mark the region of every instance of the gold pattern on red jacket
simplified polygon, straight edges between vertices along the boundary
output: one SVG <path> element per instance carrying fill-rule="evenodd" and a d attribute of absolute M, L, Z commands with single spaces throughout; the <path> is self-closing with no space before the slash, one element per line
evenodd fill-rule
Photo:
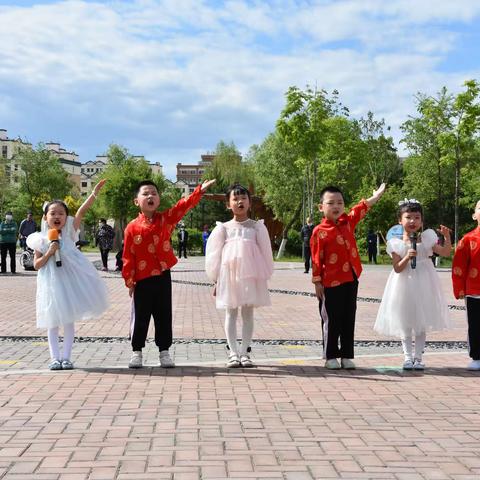
<path fill-rule="evenodd" d="M 480 227 L 478 227 L 469 232 L 458 242 L 453 259 L 452 266 L 452 281 L 455 298 L 463 297 L 467 295 L 480 295 Z"/>
<path fill-rule="evenodd" d="M 152 276 L 161 275 L 163 271 L 168 270 L 178 262 L 171 245 L 170 238 L 176 225 L 184 215 L 200 201 L 202 195 L 201 186 L 198 186 L 189 197 L 180 199 L 174 206 L 164 212 L 156 212 L 151 220 L 142 213 L 128 224 L 125 231 L 122 275 L 127 287 L 132 287 L 139 281 Z"/>
<path fill-rule="evenodd" d="M 352 208 L 348 214 L 343 213 L 335 223 L 325 218 L 314 228 L 310 242 L 312 263 L 312 283 L 320 282 L 325 287 L 334 287 L 354 280 L 352 269 L 355 273 L 356 279 L 361 275 L 362 268 L 354 234 L 356 225 L 365 215 L 369 208 L 364 199 Z"/>

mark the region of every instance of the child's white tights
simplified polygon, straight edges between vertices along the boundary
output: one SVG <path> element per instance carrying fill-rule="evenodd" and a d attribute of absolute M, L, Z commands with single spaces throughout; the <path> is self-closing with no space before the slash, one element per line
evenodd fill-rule
<path fill-rule="evenodd" d="M 63 356 L 60 356 L 59 339 L 59 327 L 48 328 L 48 340 L 51 358 L 59 360 L 66 359 L 70 360 L 72 348 L 74 340 L 74 336 L 75 332 L 73 323 L 65 324 L 63 328 L 64 332 L 63 339 Z"/>
<path fill-rule="evenodd" d="M 253 311 L 254 307 L 250 306 L 243 306 L 241 309 L 241 314 L 243 323 L 242 328 L 242 338 L 241 349 L 239 352 L 239 346 L 237 340 L 237 324 L 238 308 L 228 309 L 226 310 L 225 329 L 228 345 L 232 353 L 243 355 L 246 354 L 251 342 L 253 334 L 254 323 L 253 318 Z"/>
<path fill-rule="evenodd" d="M 402 339 L 402 343 L 404 355 L 406 360 L 411 360 L 416 359 L 421 360 L 424 351 L 426 340 L 426 333 L 424 332 L 415 336 L 414 355 L 413 354 L 412 336 L 409 336 Z"/>

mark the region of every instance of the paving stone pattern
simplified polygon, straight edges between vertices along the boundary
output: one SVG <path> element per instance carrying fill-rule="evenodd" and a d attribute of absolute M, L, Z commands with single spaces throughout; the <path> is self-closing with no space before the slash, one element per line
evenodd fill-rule
<path fill-rule="evenodd" d="M 46 369 L 49 354 L 44 331 L 35 329 L 35 273 L 0 276 L 0 479 L 106 479 L 274 479 L 293 480 L 316 479 L 480 479 L 480 455 L 479 374 L 464 369 L 469 357 L 463 347 L 466 334 L 464 310 L 452 310 L 453 329 L 428 336 L 425 372 L 403 372 L 401 350 L 397 342 L 384 342 L 371 330 L 379 303 L 359 302 L 356 337 L 359 341 L 356 350 L 357 371 L 327 371 L 323 366 L 316 299 L 305 295 L 272 294 L 273 307 L 257 310 L 253 356 L 257 365 L 254 369 L 226 369 L 222 312 L 216 311 L 200 257 L 180 261 L 172 274 L 176 342 L 172 348 L 178 368 L 166 370 L 158 367 L 158 351 L 150 340 L 145 350 L 146 367 L 137 371 L 126 368 L 130 353 L 127 337 L 130 301 L 118 274 L 102 274 L 110 291 L 111 308 L 99 321 L 79 324 L 76 332 L 86 340 L 74 343 L 75 370 L 55 372 Z M 279 290 L 311 292 L 312 287 L 300 264 L 277 264 L 270 287 Z M 380 299 L 390 268 L 367 266 L 361 279 L 360 297 Z M 449 292 L 449 271 L 439 272 L 448 303 L 461 307 Z M 97 263 L 98 256 L 88 254 Z"/>

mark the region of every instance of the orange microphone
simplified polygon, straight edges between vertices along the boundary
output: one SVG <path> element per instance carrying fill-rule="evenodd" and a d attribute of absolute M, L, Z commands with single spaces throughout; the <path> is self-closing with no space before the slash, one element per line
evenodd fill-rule
<path fill-rule="evenodd" d="M 59 231 L 55 229 L 49 229 L 47 235 L 48 238 L 51 243 L 55 242 L 59 243 L 59 237 L 60 239 Z M 61 268 L 62 264 L 59 250 L 58 248 L 55 252 L 55 258 L 56 266 Z"/>

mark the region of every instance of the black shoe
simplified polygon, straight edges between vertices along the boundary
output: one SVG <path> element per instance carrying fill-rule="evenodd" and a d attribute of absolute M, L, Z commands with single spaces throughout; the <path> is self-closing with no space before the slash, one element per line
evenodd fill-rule
<path fill-rule="evenodd" d="M 310 272 L 306 270 L 305 269 L 304 273 L 307 274 Z"/>

